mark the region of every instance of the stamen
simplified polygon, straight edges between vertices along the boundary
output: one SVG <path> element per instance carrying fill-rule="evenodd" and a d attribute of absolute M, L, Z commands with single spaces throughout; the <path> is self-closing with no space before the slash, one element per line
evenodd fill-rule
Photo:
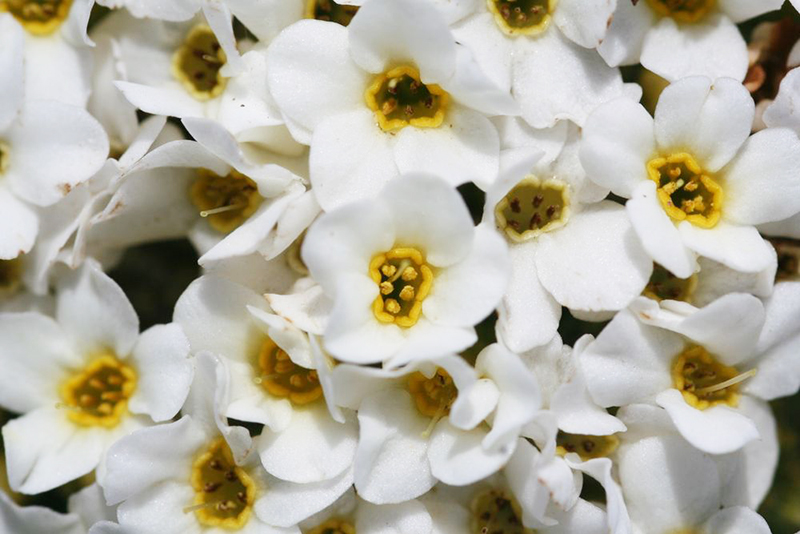
<path fill-rule="evenodd" d="M 248 204 L 242 203 L 219 207 L 207 210 L 200 211 L 200 216 L 204 218 L 208 217 L 208 216 L 227 212 L 245 208 Z"/>
<path fill-rule="evenodd" d="M 368 108 L 372 110 L 381 129 L 386 132 L 393 132 L 409 125 L 422 128 L 435 128 L 442 125 L 450 96 L 437 85 L 426 85 L 421 82 L 419 71 L 412 66 L 400 66 L 376 77 L 365 93 L 365 100 Z"/>
<path fill-rule="evenodd" d="M 715 385 L 695 390 L 695 393 L 701 395 L 721 391 L 742 382 L 747 379 L 756 376 L 757 372 L 757 368 L 754 368 L 730 379 Z"/>
<path fill-rule="evenodd" d="M 535 176 L 529 175 L 515 186 L 495 207 L 495 214 L 497 225 L 512 242 L 523 242 L 534 238 L 542 233 L 554 230 L 564 225 L 569 217 L 569 192 L 565 183 L 557 179 L 541 180 Z"/>
<path fill-rule="evenodd" d="M 379 294 L 373 303 L 373 313 L 378 320 L 385 323 L 394 323 L 403 327 L 412 326 L 418 320 L 422 307 L 422 302 L 429 292 L 434 275 L 418 250 L 411 248 L 397 248 L 375 257 L 370 263 L 370 275 L 379 288 Z"/>
<path fill-rule="evenodd" d="M 295 405 L 306 405 L 322 397 L 322 390 L 316 370 L 303 367 L 296 364 L 290 359 L 288 354 L 284 351 L 269 337 L 265 337 L 257 357 L 256 366 L 258 375 L 252 379 L 256 384 L 260 385 L 271 395 L 281 398 L 286 398 Z"/>

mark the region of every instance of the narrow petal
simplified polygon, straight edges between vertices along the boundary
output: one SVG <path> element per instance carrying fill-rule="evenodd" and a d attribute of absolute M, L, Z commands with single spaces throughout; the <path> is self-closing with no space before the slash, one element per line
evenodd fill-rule
<path fill-rule="evenodd" d="M 8 187 L 0 187 L 0 260 L 13 259 L 28 252 L 33 248 L 39 229 L 39 220 L 33 208 L 13 195 Z"/>
<path fill-rule="evenodd" d="M 195 99 L 175 83 L 164 87 L 152 87 L 147 85 L 117 80 L 114 84 L 131 104 L 137 108 L 148 113 L 159 115 L 172 116 L 180 118 L 189 117 L 201 117 L 205 115 L 203 104 Z"/>

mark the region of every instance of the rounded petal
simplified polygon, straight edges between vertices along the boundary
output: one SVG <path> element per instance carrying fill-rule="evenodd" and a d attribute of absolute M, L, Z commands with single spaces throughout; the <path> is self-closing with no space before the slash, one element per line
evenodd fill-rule
<path fill-rule="evenodd" d="M 773 103 L 764 111 L 763 120 L 768 127 L 773 128 L 786 127 L 792 129 L 796 132 L 800 133 L 800 91 L 800 69 L 795 68 L 788 72 L 781 82 L 780 89 Z"/>
<path fill-rule="evenodd" d="M 447 112 L 444 123 L 439 128 L 427 128 L 405 127 L 397 135 L 397 143 L 394 150 L 396 164 L 401 173 L 420 171 L 440 176 L 453 186 L 471 181 L 485 188 L 497 175 L 499 167 L 499 153 L 500 141 L 496 129 L 488 119 L 482 114 L 454 104 Z"/>
<path fill-rule="evenodd" d="M 115 81 L 114 85 L 133 106 L 147 113 L 181 118 L 188 117 L 203 117 L 205 113 L 204 103 L 198 101 L 185 91 L 182 87 L 175 84 L 169 84 L 163 87 L 153 87 L 148 85 L 123 81 Z"/>
<path fill-rule="evenodd" d="M 83 46 L 75 46 L 63 38 L 41 38 L 34 37 L 25 39 L 25 70 L 24 77 L 26 101 L 54 100 L 82 108 L 86 106 L 91 90 L 92 54 L 90 48 Z"/>
<path fill-rule="evenodd" d="M 54 534 L 86 534 L 86 529 L 79 516 L 75 514 L 61 514 L 42 506 L 20 506 L 13 502 L 6 493 L 0 491 L 0 531 L 17 534 L 39 534 L 43 533 Z"/>
<path fill-rule="evenodd" d="M 580 157 L 583 167 L 589 170 L 588 177 L 594 182 L 613 191 L 617 195 L 627 198 L 631 197 L 636 186 L 647 179 L 646 163 L 656 151 L 654 121 L 641 105 L 627 98 L 618 98 L 599 107 L 589 116 L 584 127 L 580 150 Z"/>
<path fill-rule="evenodd" d="M 702 451 L 712 454 L 725 454 L 738 450 L 750 442 L 759 438 L 758 429 L 750 418 L 727 406 L 717 405 L 702 411 L 688 405 L 679 391 L 674 389 L 669 389 L 658 395 L 655 401 L 667 411 L 676 427 L 683 437 L 695 447 Z"/>
<path fill-rule="evenodd" d="M 729 78 L 721 78 L 714 81 L 704 75 L 682 79 L 669 85 L 661 94 L 655 112 L 655 133 L 659 151 L 664 153 L 689 151 L 704 170 L 714 173 L 731 161 L 750 134 L 755 110 L 753 99 L 741 83 Z"/>
<path fill-rule="evenodd" d="M 435 426 L 428 448 L 428 458 L 432 474 L 437 479 L 447 484 L 461 486 L 471 484 L 489 476 L 502 468 L 513 453 L 516 439 L 512 440 L 509 445 L 490 450 L 486 449 L 481 445 L 487 434 L 486 430 L 482 428 L 477 428 L 465 431 L 453 427 L 447 419 L 443 419 Z"/>
<path fill-rule="evenodd" d="M 728 16 L 734 23 L 740 23 L 768 12 L 780 9 L 783 3 L 783 0 L 765 0 L 755 3 L 748 0 L 720 0 L 719 4 L 720 10 Z"/>
<path fill-rule="evenodd" d="M 118 507 L 118 520 L 124 532 L 135 532 L 139 534 L 161 534 L 165 532 L 179 532 L 183 534 L 201 534 L 204 530 L 199 523 L 195 513 L 182 513 L 182 509 L 194 501 L 195 493 L 191 485 L 185 482 L 168 481 L 152 488 L 146 492 L 135 494 Z"/>
<path fill-rule="evenodd" d="M 704 532 L 716 534 L 771 534 L 771 531 L 765 519 L 755 511 L 746 507 L 739 506 L 737 507 L 725 508 L 714 514 L 704 525 Z"/>
<path fill-rule="evenodd" d="M 5 177 L 16 194 L 30 202 L 42 206 L 53 204 L 68 194 L 74 187 L 90 178 L 104 163 L 109 152 L 109 141 L 100 123 L 84 109 L 54 101 L 27 102 L 22 106 L 19 119 L 7 133 L 7 141 L 10 146 L 8 166 Z"/>
<path fill-rule="evenodd" d="M 497 30 L 496 22 L 493 15 L 487 11 L 482 11 L 463 19 L 453 26 L 453 33 L 458 42 L 468 47 L 475 61 L 482 72 L 486 76 L 500 89 L 507 91 L 511 89 L 511 69 L 513 58 L 514 41 L 508 38 L 501 32 Z"/>
<path fill-rule="evenodd" d="M 574 42 L 584 47 L 591 49 L 597 48 L 603 41 L 607 31 L 614 18 L 616 3 L 608 0 L 561 0 L 553 16 L 553 21 L 562 33 Z"/>
<path fill-rule="evenodd" d="M 602 42 L 597 50 L 609 66 L 631 65 L 639 62 L 646 34 L 656 20 L 655 14 L 652 10 L 639 8 L 631 2 L 619 1 L 611 23 Z"/>
<path fill-rule="evenodd" d="M 15 120 L 24 96 L 23 88 L 24 56 L 24 32 L 20 24 L 11 16 L 0 16 L 0 71 L 5 73 L 0 82 L 0 94 L 5 95 L 0 104 L 0 131 L 5 131 L 9 125 Z"/>
<path fill-rule="evenodd" d="M 536 257 L 536 268 L 542 285 L 563 306 L 587 311 L 618 310 L 626 306 L 641 293 L 647 284 L 653 269 L 652 261 L 640 244 L 623 207 L 609 201 L 603 201 L 573 215 L 564 228 L 552 233 L 540 235 Z"/>
<path fill-rule="evenodd" d="M 408 62 L 419 68 L 423 83 L 440 83 L 449 79 L 455 71 L 456 57 L 455 42 L 441 13 L 427 0 L 401 0 L 392 2 L 368 2 L 360 8 L 348 27 L 351 58 L 364 70 L 374 73 L 382 72 L 399 63 Z"/>
<path fill-rule="evenodd" d="M 796 171 L 800 166 L 800 140 L 796 134 L 788 129 L 777 128 L 764 130 L 755 134 L 746 142 L 737 156 L 724 170 L 724 184 L 725 198 L 723 206 L 723 215 L 726 220 L 738 224 L 753 225 L 782 220 L 794 215 L 800 210 L 800 177 Z"/>
<path fill-rule="evenodd" d="M 704 75 L 712 78 L 729 77 L 739 81 L 744 79 L 748 66 L 748 58 L 746 44 L 737 27 L 725 15 L 715 14 L 709 16 L 702 22 L 691 24 L 677 24 L 671 17 L 663 17 L 646 35 L 641 56 L 641 62 L 644 67 L 665 79 L 673 81 L 689 76 Z"/>
<path fill-rule="evenodd" d="M 692 250 L 698 254 L 709 258 L 736 270 L 753 273 L 762 271 L 774 263 L 774 254 L 769 244 L 763 239 L 755 228 L 751 226 L 741 226 L 721 221 L 712 229 L 701 229 L 684 220 L 678 227 L 683 242 L 688 249 Z M 673 271 L 677 275 L 681 275 L 677 272 Z"/>
<path fill-rule="evenodd" d="M 432 533 L 433 523 L 431 517 L 424 505 L 418 501 L 414 500 L 392 505 L 375 505 L 364 502 L 360 502 L 356 511 L 355 527 L 357 532 L 367 534 L 402 534 L 406 533 L 427 534 Z"/>

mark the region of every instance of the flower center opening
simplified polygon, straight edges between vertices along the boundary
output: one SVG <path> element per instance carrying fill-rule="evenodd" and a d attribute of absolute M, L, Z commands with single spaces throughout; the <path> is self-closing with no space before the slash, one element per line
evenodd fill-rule
<path fill-rule="evenodd" d="M 227 176 L 220 176 L 208 169 L 198 169 L 198 179 L 193 182 L 190 191 L 190 198 L 192 202 L 200 211 L 200 216 L 208 219 L 210 226 L 221 233 L 229 233 L 238 227 L 257 210 L 264 198 L 259 195 L 257 185 L 249 178 L 233 169 Z"/>
<path fill-rule="evenodd" d="M 438 368 L 435 374 L 429 378 L 420 372 L 415 372 L 408 376 L 408 389 L 414 399 L 416 407 L 421 414 L 428 417 L 440 418 L 449 414 L 452 405 L 458 394 L 457 389 L 450 375 L 443 368 Z"/>
<path fill-rule="evenodd" d="M 495 214 L 498 227 L 506 234 L 511 241 L 520 243 L 531 239 L 541 234 L 563 226 L 567 221 L 569 214 L 569 192 L 565 184 L 559 180 L 553 179 L 543 181 L 534 176 L 528 176 L 516 185 L 497 205 L 495 209 Z"/>
<path fill-rule="evenodd" d="M 397 248 L 374 257 L 370 264 L 369 271 L 371 277 L 379 287 L 379 293 L 373 304 L 374 315 L 380 322 L 393 323 L 403 327 L 413 326 L 418 320 L 422 310 L 422 303 L 430 291 L 433 280 L 433 271 L 424 260 L 422 253 L 414 248 Z"/>
<path fill-rule="evenodd" d="M 679 22 L 690 23 L 697 22 L 710 12 L 714 5 L 715 0 L 646 0 L 652 9 L 662 16 L 668 16 Z"/>
<path fill-rule="evenodd" d="M 30 33 L 36 35 L 46 35 L 54 32 L 67 18 L 72 4 L 72 0 L 0 0 L 0 12 L 8 12 Z"/>
<path fill-rule="evenodd" d="M 344 520 L 333 518 L 335 519 L 330 519 L 308 531 L 306 534 L 356 534 L 356 529 L 352 524 Z"/>
<path fill-rule="evenodd" d="M 784 281 L 795 281 L 800 280 L 800 241 L 792 239 L 780 238 L 771 238 L 769 240 L 776 250 L 777 256 L 777 268 L 775 282 Z"/>
<path fill-rule="evenodd" d="M 255 483 L 246 471 L 236 465 L 229 447 L 222 437 L 213 441 L 205 452 L 197 457 L 192 467 L 191 484 L 195 492 L 194 505 L 186 508 L 184 512 L 194 512 L 202 526 L 217 527 L 234 530 L 240 529 L 249 522 L 256 493 Z"/>
<path fill-rule="evenodd" d="M 563 456 L 569 453 L 576 453 L 585 461 L 596 458 L 607 457 L 615 451 L 619 445 L 619 438 L 614 435 L 601 436 L 572 434 L 559 431 L 557 435 L 557 454 Z"/>
<path fill-rule="evenodd" d="M 308 0 L 306 5 L 305 18 L 334 22 L 347 27 L 358 10 L 358 6 L 341 5 L 333 0 Z"/>
<path fill-rule="evenodd" d="M 20 257 L 9 260 L 0 260 L 0 299 L 7 297 L 15 293 L 21 285 L 22 267 L 22 261 Z"/>
<path fill-rule="evenodd" d="M 527 35 L 536 35 L 544 32 L 549 26 L 552 14 L 557 4 L 557 0 L 486 0 L 488 9 L 494 16 L 496 22 L 502 31 L 508 36 Z"/>
<path fill-rule="evenodd" d="M 755 368 L 741 374 L 735 367 L 725 365 L 721 363 L 703 347 L 695 345 L 688 348 L 676 356 L 672 369 L 673 386 L 681 392 L 687 404 L 701 410 L 717 405 L 725 404 L 735 408 L 738 404 L 739 394 L 739 383 L 757 374 Z"/>
<path fill-rule="evenodd" d="M 419 72 L 416 68 L 408 66 L 400 66 L 376 77 L 365 93 L 366 104 L 374 113 L 379 125 L 383 131 L 389 132 L 401 129 L 409 125 L 417 127 L 436 128 L 443 123 L 449 95 L 436 84 L 426 85 L 421 82 Z"/>
<path fill-rule="evenodd" d="M 84 369 L 66 380 L 61 387 L 61 395 L 68 418 L 73 422 L 82 426 L 101 426 L 109 428 L 116 426 L 127 412 L 128 400 L 136 390 L 137 376 L 133 368 L 120 361 L 115 355 L 109 352 L 99 355 Z"/>
<path fill-rule="evenodd" d="M 695 225 L 704 228 L 713 228 L 720 219 L 723 199 L 723 190 L 712 178 L 706 175 L 691 155 L 684 153 L 680 153 L 662 157 L 655 158 L 647 163 L 648 177 L 656 183 L 658 197 L 665 211 L 675 221 L 686 220 Z"/>
<path fill-rule="evenodd" d="M 287 398 L 295 405 L 303 405 L 308 404 L 322 397 L 323 393 L 316 370 L 303 367 L 293 362 L 287 353 L 283 350 L 270 338 L 266 336 L 258 355 L 258 366 L 260 373 L 256 381 L 270 394 L 276 397 Z"/>
<path fill-rule="evenodd" d="M 504 491 L 493 489 L 476 495 L 473 499 L 470 506 L 471 516 L 470 521 L 471 527 L 470 534 L 535 534 L 534 530 L 525 528 L 522 523 L 522 510 L 518 502 Z"/>
<path fill-rule="evenodd" d="M 690 303 L 697 285 L 697 275 L 695 274 L 685 279 L 680 278 L 676 276 L 659 264 L 654 263 L 654 269 L 649 281 L 643 292 L 644 295 L 659 302 L 663 300 L 677 300 Z"/>
<path fill-rule="evenodd" d="M 194 98 L 201 101 L 205 101 L 220 95 L 224 90 L 227 80 L 219 72 L 226 62 L 226 56 L 212 30 L 207 25 L 198 25 L 193 28 L 173 56 L 172 65 L 173 75 Z"/>

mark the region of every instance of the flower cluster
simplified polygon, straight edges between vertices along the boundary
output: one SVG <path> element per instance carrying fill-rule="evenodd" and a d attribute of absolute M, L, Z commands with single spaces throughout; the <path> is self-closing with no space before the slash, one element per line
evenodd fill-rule
<path fill-rule="evenodd" d="M 12 534 L 569 534 L 768 534 L 771 528 L 757 510 L 771 487 L 778 459 L 777 425 L 768 402 L 800 390 L 800 67 L 797 4 L 751 32 L 742 23 L 783 8 L 777 0 L 0 0 L 0 406 L 3 410 L 0 504 L 0 532 Z M 171 322 L 141 329 L 137 311 L 109 272 L 131 246 L 184 237 L 196 250 L 201 273 L 178 297 Z M 25 497 L 71 486 L 66 512 L 25 504 Z M 584 334 L 566 338 L 565 320 Z"/>

